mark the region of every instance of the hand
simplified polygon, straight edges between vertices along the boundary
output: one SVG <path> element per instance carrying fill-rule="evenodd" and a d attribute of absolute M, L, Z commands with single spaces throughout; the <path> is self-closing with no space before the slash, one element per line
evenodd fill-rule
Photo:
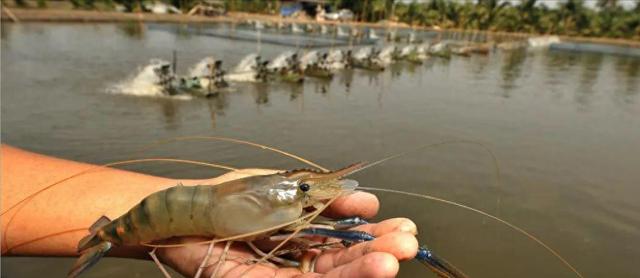
<path fill-rule="evenodd" d="M 246 264 L 249 260 L 261 259 L 242 242 L 234 242 L 228 252 L 226 261 L 217 273 L 219 277 L 359 277 L 394 277 L 399 269 L 398 261 L 411 259 L 416 255 L 418 244 L 415 235 L 417 231 L 416 226 L 412 221 L 402 218 L 396 218 L 383 221 L 379 223 L 359 226 L 353 229 L 370 233 L 377 237 L 375 240 L 361 243 L 345 248 L 324 250 L 318 254 L 315 266 L 315 273 L 302 273 L 298 268 L 280 267 L 270 264 Z M 205 256 L 208 248 L 208 244 L 191 244 L 183 247 L 171 248 L 160 248 L 156 252 L 160 260 L 182 274 L 188 277 L 193 277 L 197 271 Z M 322 215 L 334 218 L 343 218 L 357 216 L 368 218 L 374 217 L 379 208 L 379 201 L 373 194 L 362 192 L 352 194 L 338 198 Z M 206 182 L 213 184 L 252 175 L 273 173 L 273 170 L 247 169 L 229 173 Z M 223 251 L 225 243 L 219 243 L 214 246 L 214 250 L 201 277 L 210 277 L 216 267 L 217 262 Z M 207 240 L 203 238 L 182 238 L 181 243 L 197 242 Z"/>

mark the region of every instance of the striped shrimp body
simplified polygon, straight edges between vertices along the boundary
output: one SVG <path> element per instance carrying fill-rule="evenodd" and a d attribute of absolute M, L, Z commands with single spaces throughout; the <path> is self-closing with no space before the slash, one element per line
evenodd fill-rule
<path fill-rule="evenodd" d="M 295 170 L 275 174 L 249 177 L 211 186 L 206 185 L 190 186 L 179 185 L 151 194 L 123 215 L 112 221 L 103 216 L 90 227 L 91 234 L 79 241 L 78 249 L 82 254 L 69 273 L 69 277 L 74 277 L 97 262 L 113 245 L 137 245 L 178 236 L 204 236 L 218 238 L 226 238 L 266 230 L 266 232 L 241 238 L 243 242 L 267 237 L 279 230 L 270 228 L 294 221 L 302 216 L 305 208 L 319 205 L 324 200 L 330 199 L 344 192 L 352 191 L 357 187 L 357 182 L 340 178 L 360 168 L 363 164 L 355 164 L 340 170 L 326 173 L 304 170 Z"/>

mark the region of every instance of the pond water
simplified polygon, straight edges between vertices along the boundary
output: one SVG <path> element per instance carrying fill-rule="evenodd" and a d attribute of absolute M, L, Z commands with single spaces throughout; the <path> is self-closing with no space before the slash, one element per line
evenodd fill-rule
<path fill-rule="evenodd" d="M 450 61 L 434 58 L 419 66 L 398 63 L 380 74 L 359 70 L 341 72 L 330 83 L 310 79 L 302 85 L 282 84 L 234 84 L 233 90 L 212 98 L 143 97 L 109 93 L 110 88 L 135 74 L 153 58 L 171 59 L 172 50 L 177 50 L 179 74 L 209 54 L 221 58 L 228 69 L 257 48 L 255 43 L 194 34 L 177 25 L 97 24 L 2 24 L 1 120 L 3 142 L 37 152 L 96 164 L 125 159 L 152 141 L 190 135 L 216 135 L 243 139 L 276 146 L 334 169 L 361 160 L 371 161 L 425 144 L 457 140 L 477 141 L 489 147 L 499 159 L 501 178 L 497 185 L 492 158 L 479 146 L 450 144 L 411 154 L 357 174 L 360 184 L 428 194 L 463 203 L 493 213 L 531 232 L 551 245 L 587 277 L 637 277 L 640 240 L 640 60 L 626 57 L 546 51 L 494 52 L 487 56 L 453 57 Z M 382 204 L 380 218 L 405 216 L 419 224 L 419 240 L 473 277 L 574 277 L 562 264 L 534 242 L 498 223 L 474 213 L 439 203 L 380 193 Z M 223 163 L 240 167 L 291 168 L 304 166 L 285 157 L 248 147 L 217 142 L 191 141 L 170 144 L 147 152 L 144 156 L 167 156 Z M 69 258 L 2 258 L 3 277 L 37 277 L 45 271 L 53 276 L 64 276 L 73 260 Z M 160 276 L 152 262 L 106 258 L 84 277 L 139 276 Z M 207 177 L 220 173 L 190 165 L 136 165 L 127 169 L 174 177 Z M 403 277 L 435 276 L 416 262 L 402 263 L 401 273 Z M 261 54 L 270 59 L 290 47 L 279 45 L 261 44 Z M 222 26 L 199 26 L 199 28 L 226 28 Z"/>

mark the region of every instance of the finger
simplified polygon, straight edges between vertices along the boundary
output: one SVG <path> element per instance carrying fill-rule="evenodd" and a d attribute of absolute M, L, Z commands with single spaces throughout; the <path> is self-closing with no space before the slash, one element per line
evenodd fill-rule
<path fill-rule="evenodd" d="M 415 223 L 411 220 L 407 218 L 393 218 L 382 221 L 378 223 L 367 224 L 359 226 L 352 228 L 355 230 L 363 231 L 378 237 L 388 233 L 395 232 L 403 232 L 410 233 L 416 236 L 417 232 L 417 227 Z"/>
<path fill-rule="evenodd" d="M 394 277 L 397 275 L 399 268 L 399 264 L 396 258 L 390 254 L 382 252 L 374 252 L 358 258 L 352 261 L 351 263 L 334 268 L 328 271 L 323 277 L 330 278 L 356 277 L 367 278 L 379 278 Z"/>
<path fill-rule="evenodd" d="M 393 232 L 381 236 L 372 241 L 365 242 L 357 244 L 348 248 L 323 252 L 317 259 L 315 267 L 316 271 L 320 273 L 326 273 L 337 267 L 350 263 L 368 254 L 375 252 L 384 252 L 390 254 L 397 260 L 403 260 L 412 259 L 416 255 L 418 248 L 418 242 L 413 234 L 404 232 Z"/>
<path fill-rule="evenodd" d="M 370 193 L 364 192 L 355 192 L 352 194 L 342 196 L 335 200 L 323 213 L 324 216 L 332 218 L 340 218 L 358 216 L 365 218 L 372 218 L 377 214 L 380 204 L 376 196 Z"/>

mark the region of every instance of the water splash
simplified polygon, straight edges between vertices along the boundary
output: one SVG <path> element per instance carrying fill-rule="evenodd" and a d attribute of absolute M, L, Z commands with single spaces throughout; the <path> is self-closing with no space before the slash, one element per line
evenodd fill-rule
<path fill-rule="evenodd" d="M 353 54 L 353 58 L 358 60 L 362 60 L 367 59 L 373 55 L 374 50 L 372 47 L 368 46 L 367 47 L 363 47 L 359 49 Z"/>
<path fill-rule="evenodd" d="M 315 51 L 310 51 L 304 54 L 300 59 L 300 66 L 303 70 L 312 65 L 319 63 L 320 59 L 320 56 L 318 52 L 318 51 L 313 50 Z"/>
<path fill-rule="evenodd" d="M 211 68 L 215 65 L 216 61 L 215 57 L 210 56 L 206 57 L 200 61 L 191 68 L 189 69 L 188 74 L 189 77 L 203 77 L 210 76 L 211 74 Z"/>
<path fill-rule="evenodd" d="M 347 66 L 347 56 L 343 50 L 337 49 L 333 49 L 328 52 L 328 53 L 326 60 L 325 59 L 326 67 L 332 70 L 336 70 L 343 69 Z"/>
<path fill-rule="evenodd" d="M 226 79 L 230 81 L 241 82 L 254 82 L 258 81 L 257 74 L 257 70 L 261 61 L 261 57 L 256 53 L 252 53 L 244 57 L 232 71 L 226 75 Z"/>
<path fill-rule="evenodd" d="M 292 56 L 296 53 L 292 51 L 285 51 L 279 55 L 268 64 L 267 67 L 270 71 L 276 71 L 283 68 L 288 68 L 289 64 L 289 62 Z"/>
<path fill-rule="evenodd" d="M 377 57 L 380 60 L 382 64 L 386 66 L 392 63 L 394 58 L 394 57 L 398 51 L 397 47 L 394 45 L 390 45 L 381 50 Z"/>
<path fill-rule="evenodd" d="M 163 82 L 167 82 L 167 80 L 163 80 L 163 75 L 173 79 L 173 70 L 170 63 L 164 60 L 158 59 L 152 59 L 149 64 L 140 69 L 135 75 L 127 79 L 107 88 L 107 93 L 138 96 L 153 97 L 163 97 L 179 99 L 191 99 L 191 96 L 186 95 L 172 96 L 168 95 L 166 92 L 165 86 L 161 85 Z"/>

